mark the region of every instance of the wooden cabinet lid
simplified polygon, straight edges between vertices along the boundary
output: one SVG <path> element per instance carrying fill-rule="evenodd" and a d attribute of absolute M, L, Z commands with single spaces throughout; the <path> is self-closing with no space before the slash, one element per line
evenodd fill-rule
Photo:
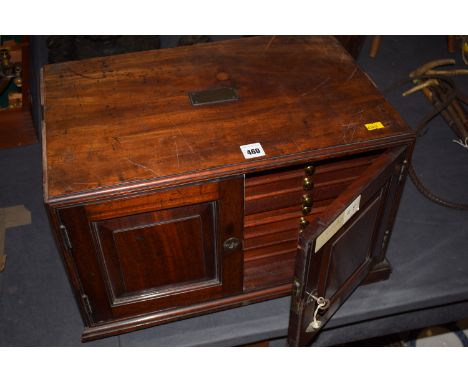
<path fill-rule="evenodd" d="M 45 200 L 49 202 L 129 189 L 226 175 L 230 173 L 250 171 L 306 158 L 324 157 L 399 141 L 411 139 L 412 133 L 350 56 L 333 37 L 313 37 L 261 36 L 176 48 L 127 54 L 45 66 L 43 75 Z M 235 94 L 239 98 L 217 103 L 193 106 L 189 92 L 212 91 L 221 88 L 230 89 L 201 95 L 203 100 Z M 266 155 L 246 159 L 239 146 L 260 143 Z M 364 124 L 380 122 L 383 127 L 367 129 Z"/>

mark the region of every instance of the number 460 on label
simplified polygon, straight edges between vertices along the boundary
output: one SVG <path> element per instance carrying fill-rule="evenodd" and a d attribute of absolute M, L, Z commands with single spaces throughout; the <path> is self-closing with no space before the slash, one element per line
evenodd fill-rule
<path fill-rule="evenodd" d="M 265 156 L 265 153 L 260 143 L 255 143 L 251 144 L 240 146 L 240 148 L 245 158 L 248 159 L 258 157 Z"/>

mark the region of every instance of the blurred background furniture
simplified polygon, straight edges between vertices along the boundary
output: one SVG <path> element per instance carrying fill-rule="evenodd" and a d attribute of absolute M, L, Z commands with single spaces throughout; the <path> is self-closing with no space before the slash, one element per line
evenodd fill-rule
<path fill-rule="evenodd" d="M 0 79 L 3 85 L 0 94 L 0 148 L 16 147 L 36 143 L 37 139 L 34 127 L 31 113 L 30 80 L 29 40 L 27 36 L 1 36 L 0 49 L 3 55 L 2 60 L 2 69 L 0 72 Z M 15 76 L 14 69 L 18 69 L 19 75 Z"/>

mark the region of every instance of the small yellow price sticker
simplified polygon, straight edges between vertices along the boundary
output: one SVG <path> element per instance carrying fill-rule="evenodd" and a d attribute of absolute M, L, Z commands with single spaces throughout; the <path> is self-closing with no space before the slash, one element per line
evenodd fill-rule
<path fill-rule="evenodd" d="M 373 122 L 375 123 L 371 123 L 365 124 L 366 129 L 370 131 L 373 130 L 377 129 L 381 129 L 385 127 L 384 126 L 381 122 Z"/>

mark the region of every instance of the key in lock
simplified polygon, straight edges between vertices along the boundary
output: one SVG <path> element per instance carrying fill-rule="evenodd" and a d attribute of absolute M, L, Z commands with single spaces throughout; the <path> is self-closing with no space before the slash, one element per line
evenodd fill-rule
<path fill-rule="evenodd" d="M 308 302 L 312 301 L 313 299 L 316 303 L 316 307 L 314 312 L 313 319 L 310 323 L 306 329 L 307 334 L 308 333 L 319 330 L 323 325 L 322 321 L 317 318 L 318 314 L 319 311 L 328 309 L 330 301 L 329 300 L 325 298 L 320 296 L 318 297 L 310 293 L 307 294 L 309 295 Z"/>

